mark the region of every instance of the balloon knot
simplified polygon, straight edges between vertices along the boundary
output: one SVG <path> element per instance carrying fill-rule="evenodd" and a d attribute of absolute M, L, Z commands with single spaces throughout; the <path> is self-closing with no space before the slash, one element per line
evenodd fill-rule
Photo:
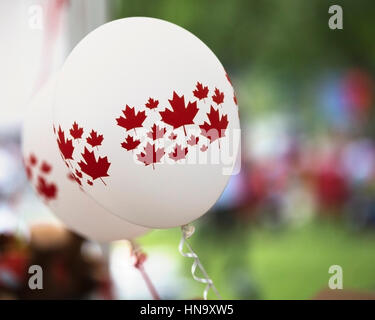
<path fill-rule="evenodd" d="M 195 227 L 192 225 L 187 224 L 182 226 L 181 227 L 181 228 L 183 235 L 185 239 L 188 239 L 193 235 L 195 231 Z"/>

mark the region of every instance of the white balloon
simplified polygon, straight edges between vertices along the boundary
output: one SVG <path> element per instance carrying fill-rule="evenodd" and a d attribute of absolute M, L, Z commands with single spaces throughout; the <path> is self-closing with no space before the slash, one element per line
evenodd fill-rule
<path fill-rule="evenodd" d="M 225 187 L 232 172 L 240 143 L 240 128 L 237 103 L 232 85 L 222 65 L 209 48 L 195 36 L 181 27 L 159 19 L 136 17 L 112 21 L 93 31 L 78 44 L 67 59 L 59 76 L 54 105 L 54 124 L 66 162 L 73 172 L 78 169 L 84 176 L 82 188 L 109 211 L 134 223 L 148 227 L 163 228 L 179 226 L 191 222 L 205 213 L 216 201 Z M 94 134 L 93 146 L 73 140 L 74 152 L 65 145 L 70 143 L 69 131 L 74 123 L 83 128 L 85 137 L 92 133 L 103 136 L 98 140 Z M 208 130 L 211 126 L 222 130 L 208 138 L 201 131 L 199 125 Z M 151 129 L 157 130 L 153 135 Z"/>
<path fill-rule="evenodd" d="M 105 242 L 124 239 L 130 239 L 145 234 L 149 229 L 134 225 L 113 215 L 101 207 L 89 197 L 83 191 L 72 177 L 71 173 L 62 160 L 53 132 L 52 117 L 52 104 L 55 85 L 55 79 L 52 79 L 36 94 L 30 105 L 24 122 L 23 133 L 23 153 L 26 170 L 30 181 L 34 189 L 61 221 L 74 231 L 90 239 L 100 242 Z"/>

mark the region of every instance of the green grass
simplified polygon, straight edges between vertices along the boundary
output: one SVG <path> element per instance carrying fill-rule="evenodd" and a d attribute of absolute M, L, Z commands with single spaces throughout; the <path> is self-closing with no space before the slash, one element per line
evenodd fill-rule
<path fill-rule="evenodd" d="M 327 288 L 329 276 L 328 269 L 331 265 L 340 265 L 343 269 L 343 279 L 344 289 L 375 290 L 375 232 L 352 232 L 344 225 L 337 221 L 316 221 L 305 226 L 297 228 L 288 228 L 281 230 L 271 230 L 257 226 L 228 231 L 223 235 L 206 225 L 198 229 L 192 240 L 193 246 L 198 253 L 207 270 L 224 298 L 230 299 L 247 298 L 272 299 L 308 299 L 312 297 L 320 290 Z M 153 246 L 162 246 L 178 259 L 181 265 L 181 275 L 188 277 L 191 264 L 179 255 L 177 250 L 180 234 L 178 229 L 158 231 L 144 237 L 142 243 L 147 251 L 151 251 Z M 187 294 L 186 298 L 201 295 L 202 285 L 197 283 L 193 290 Z"/>

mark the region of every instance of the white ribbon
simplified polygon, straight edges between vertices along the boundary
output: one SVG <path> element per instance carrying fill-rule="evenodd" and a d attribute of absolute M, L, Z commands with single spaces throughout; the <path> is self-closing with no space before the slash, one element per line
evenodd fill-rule
<path fill-rule="evenodd" d="M 185 225 L 181 227 L 182 235 L 180 243 L 178 248 L 181 255 L 185 257 L 194 259 L 193 266 L 192 264 L 191 270 L 192 276 L 194 280 L 207 285 L 206 286 L 203 295 L 204 300 L 207 300 L 207 296 L 210 289 L 214 290 L 213 291 L 219 299 L 223 299 L 214 285 L 200 261 L 199 258 L 190 245 L 187 239 L 191 237 L 195 230 L 193 226 Z M 204 278 L 199 278 L 195 273 L 197 268 L 199 268 L 203 274 Z M 185 244 L 189 252 L 184 252 L 183 250 Z"/>

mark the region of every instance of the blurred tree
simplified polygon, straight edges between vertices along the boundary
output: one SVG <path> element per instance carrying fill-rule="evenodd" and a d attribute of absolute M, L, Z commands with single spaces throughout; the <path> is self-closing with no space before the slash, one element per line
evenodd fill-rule
<path fill-rule="evenodd" d="M 347 0 L 337 0 L 333 1 L 321 0 L 312 1 L 290 0 L 281 1 L 275 0 L 258 1 L 254 0 L 231 0 L 203 1 L 199 0 L 185 1 L 161 0 L 152 1 L 142 0 L 113 0 L 111 10 L 114 19 L 132 16 L 149 16 L 164 19 L 180 25 L 189 30 L 205 42 L 218 56 L 225 66 L 234 69 L 241 69 L 247 65 L 256 65 L 277 70 L 285 74 L 291 73 L 295 76 L 305 77 L 307 73 L 316 72 L 327 67 L 341 67 L 355 63 L 359 66 L 374 69 L 375 43 L 373 39 L 373 14 L 375 7 L 375 2 L 371 0 L 363 0 L 359 2 Z M 330 16 L 327 9 L 334 4 L 342 5 L 344 14 L 344 30 L 330 30 L 328 26 L 328 20 Z"/>

